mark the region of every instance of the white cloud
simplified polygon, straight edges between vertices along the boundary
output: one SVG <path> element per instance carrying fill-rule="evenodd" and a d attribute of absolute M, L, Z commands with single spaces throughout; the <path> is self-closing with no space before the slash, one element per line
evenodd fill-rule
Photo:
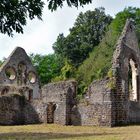
<path fill-rule="evenodd" d="M 107 13 L 111 15 L 113 15 L 122 10 L 126 7 L 131 6 L 135 6 L 139 5 L 139 0 L 132 0 L 134 1 L 126 0 L 99 0 L 93 0 L 93 4 L 91 4 L 84 6 L 84 8 L 81 7 L 77 9 L 78 8 L 70 8 L 66 6 L 65 6 L 61 9 L 56 10 L 58 11 L 52 12 L 48 11 L 47 7 L 46 5 L 44 10 L 43 17 L 43 21 L 40 21 L 36 19 L 28 22 L 27 26 L 25 26 L 24 30 L 24 34 L 17 34 L 12 38 L 11 38 L 6 35 L 0 34 L 0 59 L 4 58 L 2 57 L 7 57 L 16 46 L 20 46 L 24 48 L 25 49 L 27 53 L 38 53 L 45 54 L 52 53 L 53 51 L 51 47 L 54 42 L 55 42 L 57 37 L 59 33 L 64 33 L 66 36 L 69 32 L 69 28 L 72 27 L 75 20 L 78 15 L 80 11 L 84 12 L 87 10 L 92 10 L 96 7 L 101 7 L 99 6 L 105 7 Z"/>

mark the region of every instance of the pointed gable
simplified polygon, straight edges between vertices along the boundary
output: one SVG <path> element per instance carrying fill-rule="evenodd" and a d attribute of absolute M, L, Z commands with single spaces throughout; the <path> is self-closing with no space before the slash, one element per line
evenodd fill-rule
<path fill-rule="evenodd" d="M 34 67 L 32 64 L 30 59 L 23 48 L 19 47 L 16 47 L 15 49 L 3 64 L 0 69 L 0 83 L 1 87 L 6 86 L 11 87 L 15 87 L 12 89 L 17 89 L 11 92 L 25 92 L 25 94 L 28 88 L 28 93 L 30 90 L 30 92 L 32 91 L 34 95 L 34 97 L 39 97 L 39 83 L 38 76 Z"/>
<path fill-rule="evenodd" d="M 138 41 L 135 29 L 135 25 L 134 27 L 133 22 L 131 19 L 129 19 L 127 20 L 121 35 L 117 42 L 116 46 L 116 50 L 114 52 L 113 59 L 112 63 L 113 61 L 113 67 L 116 67 L 121 59 L 133 57 L 133 59 L 139 59 L 140 53 L 139 47 L 138 45 Z"/>
<path fill-rule="evenodd" d="M 138 41 L 135 29 L 135 27 L 132 20 L 130 19 L 129 18 L 126 22 L 126 23 L 121 36 L 120 39 L 121 43 L 122 42 L 128 47 L 134 50 L 135 51 L 139 50 L 138 49 Z"/>
<path fill-rule="evenodd" d="M 10 66 L 15 65 L 19 64 L 18 63 L 23 61 L 29 64 L 30 65 L 32 65 L 30 58 L 29 58 L 24 49 L 20 47 L 16 47 L 10 55 L 3 64 L 0 68 L 0 72 L 8 65 L 12 65 Z"/>

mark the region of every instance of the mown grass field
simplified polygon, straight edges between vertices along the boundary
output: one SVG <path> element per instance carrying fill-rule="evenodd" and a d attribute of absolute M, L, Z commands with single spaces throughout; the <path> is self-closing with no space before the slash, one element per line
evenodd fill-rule
<path fill-rule="evenodd" d="M 135 126 L 115 127 L 113 128 L 105 127 L 79 126 L 68 126 L 54 125 L 56 124 L 50 125 L 42 124 L 40 125 L 32 125 L 12 126 L 0 126 L 0 140 L 57 140 L 55 139 L 62 140 L 140 140 L 140 126 Z"/>

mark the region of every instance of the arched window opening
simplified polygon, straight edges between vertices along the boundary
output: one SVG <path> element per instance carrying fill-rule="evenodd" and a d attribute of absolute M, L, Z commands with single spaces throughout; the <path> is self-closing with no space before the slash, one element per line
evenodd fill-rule
<path fill-rule="evenodd" d="M 129 85 L 128 83 L 129 87 L 129 99 L 132 101 L 138 101 L 138 72 L 136 64 L 132 59 L 130 59 L 129 64 L 128 80 Z"/>
<path fill-rule="evenodd" d="M 29 95 L 28 99 L 30 102 L 33 98 L 33 90 L 31 90 L 33 89 L 29 90 Z"/>
<path fill-rule="evenodd" d="M 30 83 L 34 84 L 36 81 L 36 74 L 35 73 L 31 71 L 30 73 L 29 71 L 28 78 Z"/>
<path fill-rule="evenodd" d="M 9 89 L 8 88 L 4 88 L 1 92 L 1 95 L 4 95 L 8 93 L 9 91 Z"/>
<path fill-rule="evenodd" d="M 24 72 L 26 69 L 27 68 L 24 62 L 20 62 L 18 65 L 18 69 Z"/>
<path fill-rule="evenodd" d="M 8 79 L 10 80 L 14 80 L 16 77 L 16 73 L 14 68 L 12 67 L 8 67 L 7 69 L 6 67 L 5 73 Z"/>

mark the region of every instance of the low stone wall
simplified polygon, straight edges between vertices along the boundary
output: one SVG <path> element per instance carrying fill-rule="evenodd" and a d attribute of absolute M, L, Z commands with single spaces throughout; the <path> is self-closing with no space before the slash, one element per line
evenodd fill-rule
<path fill-rule="evenodd" d="M 0 124 L 3 125 L 11 125 L 26 124 L 39 123 L 38 115 L 31 104 L 22 96 L 13 94 L 12 96 L 12 94 L 9 96 L 1 96 L 0 99 Z"/>
<path fill-rule="evenodd" d="M 132 122 L 133 124 L 136 123 L 140 123 L 140 102 L 130 101 L 129 102 L 129 121 L 130 125 Z"/>
<path fill-rule="evenodd" d="M 72 112 L 73 112 L 72 115 L 72 124 L 75 125 L 84 125 L 101 126 L 110 126 L 112 125 L 111 118 L 111 104 L 108 103 L 104 104 L 99 104 L 97 103 L 93 104 L 89 104 L 81 103 L 77 106 L 73 107 Z"/>
<path fill-rule="evenodd" d="M 77 106 L 74 106 L 72 110 L 72 124 L 75 125 L 95 125 L 108 126 L 112 126 L 112 108 L 111 95 L 111 91 L 107 86 L 109 81 L 108 79 L 104 79 L 99 81 L 94 81 L 89 87 L 84 99 L 79 103 L 78 102 Z"/>

